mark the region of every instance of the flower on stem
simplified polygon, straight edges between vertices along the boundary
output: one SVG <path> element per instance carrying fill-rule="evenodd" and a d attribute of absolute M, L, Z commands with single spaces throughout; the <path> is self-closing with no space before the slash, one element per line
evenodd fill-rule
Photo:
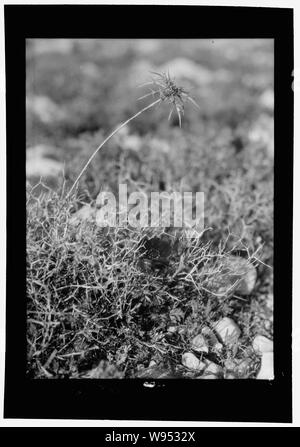
<path fill-rule="evenodd" d="M 168 73 L 160 73 L 152 72 L 156 78 L 151 82 L 146 83 L 142 85 L 154 85 L 157 90 L 150 89 L 150 93 L 146 94 L 138 99 L 146 98 L 146 97 L 158 95 L 158 97 L 151 103 L 146 106 L 122 123 L 110 133 L 94 151 L 89 158 L 76 178 L 66 197 L 69 198 L 83 174 L 95 156 L 110 139 L 118 132 L 130 122 L 146 111 L 166 100 L 171 104 L 171 110 L 169 116 L 169 120 L 174 110 L 175 110 L 178 116 L 180 128 L 181 126 L 181 117 L 184 113 L 184 102 L 188 100 L 198 108 L 200 108 L 193 98 L 185 91 L 183 87 L 178 87 Z"/>
<path fill-rule="evenodd" d="M 138 99 L 140 100 L 148 97 L 157 95 L 161 102 L 166 101 L 171 105 L 171 108 L 168 119 L 169 121 L 174 111 L 177 113 L 178 118 L 180 127 L 182 122 L 182 117 L 184 114 L 184 103 L 189 100 L 194 106 L 200 109 L 199 105 L 196 102 L 188 93 L 183 87 L 177 86 L 174 79 L 170 77 L 170 73 L 163 73 L 151 72 L 154 76 L 153 80 L 140 85 L 143 86 L 153 86 L 149 87 L 150 93 L 144 95 Z"/>

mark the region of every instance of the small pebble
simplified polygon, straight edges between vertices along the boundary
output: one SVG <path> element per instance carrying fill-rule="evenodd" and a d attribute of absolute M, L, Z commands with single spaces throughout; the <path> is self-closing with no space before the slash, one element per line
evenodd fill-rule
<path fill-rule="evenodd" d="M 237 376 L 235 374 L 231 373 L 225 375 L 225 379 L 237 379 Z"/>
<path fill-rule="evenodd" d="M 215 379 L 219 379 L 220 377 L 218 375 L 214 374 L 205 374 L 204 372 L 204 374 L 196 378 L 199 379 L 208 379 L 210 380 Z"/>
<path fill-rule="evenodd" d="M 231 319 L 227 317 L 226 317 L 222 319 L 215 325 L 214 329 L 221 339 L 226 345 L 232 345 L 236 343 L 240 335 L 241 335 L 241 331 L 235 322 Z"/>
<path fill-rule="evenodd" d="M 204 373 L 205 374 L 209 375 L 213 374 L 218 376 L 223 374 L 223 370 L 221 366 L 211 361 L 207 361 L 206 364 L 207 365 L 205 370 Z"/>
<path fill-rule="evenodd" d="M 254 339 L 252 345 L 254 350 L 257 352 L 262 354 L 263 353 L 273 352 L 273 341 L 261 335 L 257 335 Z"/>
<path fill-rule="evenodd" d="M 189 369 L 201 371 L 201 370 L 205 369 L 206 366 L 205 363 L 200 361 L 193 353 L 187 352 L 182 355 L 182 364 Z"/>
<path fill-rule="evenodd" d="M 203 352 L 208 353 L 209 351 L 208 345 L 203 335 L 199 334 L 193 338 L 192 343 L 192 349 L 197 352 Z"/>
<path fill-rule="evenodd" d="M 272 326 L 272 322 L 268 320 L 267 319 L 264 323 L 264 324 L 266 331 L 271 331 Z"/>
<path fill-rule="evenodd" d="M 272 352 L 266 352 L 262 354 L 261 365 L 257 378 L 259 380 L 273 380 L 274 378 L 274 357 Z"/>

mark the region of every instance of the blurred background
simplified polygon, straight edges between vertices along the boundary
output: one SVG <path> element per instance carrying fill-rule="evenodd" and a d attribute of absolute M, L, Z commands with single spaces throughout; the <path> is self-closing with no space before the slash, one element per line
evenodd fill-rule
<path fill-rule="evenodd" d="M 142 83 L 150 80 L 152 71 L 166 71 L 188 90 L 200 106 L 199 111 L 189 103 L 186 108 L 182 131 L 178 129 L 178 120 L 174 114 L 172 121 L 168 122 L 169 107 L 165 104 L 158 109 L 148 111 L 130 124 L 129 128 L 121 134 L 123 140 L 116 138 L 110 146 L 114 160 L 118 161 L 117 144 L 122 145 L 124 149 L 139 150 L 143 144 L 142 137 L 155 138 L 154 146 L 160 146 L 160 152 L 167 152 L 172 144 L 172 138 L 176 140 L 196 136 L 198 145 L 210 144 L 212 153 L 232 144 L 238 152 L 250 143 L 263 145 L 267 156 L 272 156 L 273 147 L 273 40 L 238 39 L 192 40 L 132 40 L 28 39 L 27 44 L 27 75 L 26 79 L 27 95 L 26 105 L 27 115 L 27 175 L 34 183 L 41 175 L 54 184 L 64 167 L 66 176 L 72 178 L 82 162 L 114 127 L 152 101 L 151 96 L 143 101 L 136 101 L 139 97 L 148 92 L 147 87 L 137 87 Z M 99 157 L 106 158 L 108 149 L 104 149 Z M 185 174 L 184 169 L 178 176 Z"/>

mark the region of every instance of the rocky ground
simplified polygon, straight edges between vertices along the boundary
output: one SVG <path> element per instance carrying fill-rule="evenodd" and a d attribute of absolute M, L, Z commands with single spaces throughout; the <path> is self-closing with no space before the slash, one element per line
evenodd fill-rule
<path fill-rule="evenodd" d="M 273 379 L 273 45 L 269 40 L 139 41 L 27 40 L 27 252 L 28 376 L 39 378 L 104 378 L 267 379 Z M 116 193 L 118 183 L 126 183 L 129 193 L 135 191 L 203 191 L 205 195 L 205 230 L 200 240 L 185 240 L 181 232 L 122 229 L 101 230 L 96 224 L 97 196 L 103 189 Z M 168 70 L 199 104 L 200 110 L 188 104 L 180 128 L 176 112 L 168 122 L 169 109 L 165 104 L 144 113 L 115 135 L 94 159 L 80 180 L 77 193 L 65 202 L 66 194 L 87 159 L 106 136 L 118 125 L 152 101 L 152 96 L 136 100 L 150 91 L 137 85 L 149 81 L 150 71 Z"/>

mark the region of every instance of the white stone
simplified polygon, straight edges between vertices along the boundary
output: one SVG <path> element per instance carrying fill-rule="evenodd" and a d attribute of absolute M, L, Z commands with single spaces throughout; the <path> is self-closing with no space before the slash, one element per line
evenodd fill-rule
<path fill-rule="evenodd" d="M 207 365 L 205 370 L 204 373 L 204 374 L 211 375 L 211 374 L 218 375 L 222 375 L 223 371 L 222 367 L 211 361 L 207 361 L 206 364 Z"/>
<path fill-rule="evenodd" d="M 203 335 L 199 334 L 193 338 L 192 343 L 192 349 L 197 352 L 204 352 L 208 353 L 209 351 L 208 345 Z"/>
<path fill-rule="evenodd" d="M 214 329 L 221 339 L 226 345 L 231 345 L 236 343 L 240 335 L 241 335 L 241 331 L 236 323 L 231 319 L 227 317 L 225 317 L 219 321 L 215 326 Z"/>
<path fill-rule="evenodd" d="M 214 374 L 208 374 L 206 375 L 205 373 L 199 377 L 196 378 L 199 379 L 209 379 L 207 380 L 219 379 L 220 377 L 218 375 Z"/>
<path fill-rule="evenodd" d="M 262 355 L 260 371 L 257 376 L 258 381 L 259 380 L 273 380 L 274 378 L 274 357 L 272 352 L 266 352 Z"/>
<path fill-rule="evenodd" d="M 205 363 L 200 361 L 193 353 L 187 352 L 182 355 L 182 364 L 189 369 L 201 371 L 202 370 L 206 367 Z"/>
<path fill-rule="evenodd" d="M 253 348 L 256 352 L 261 353 L 273 352 L 273 341 L 261 335 L 257 335 L 254 339 L 252 344 Z"/>

